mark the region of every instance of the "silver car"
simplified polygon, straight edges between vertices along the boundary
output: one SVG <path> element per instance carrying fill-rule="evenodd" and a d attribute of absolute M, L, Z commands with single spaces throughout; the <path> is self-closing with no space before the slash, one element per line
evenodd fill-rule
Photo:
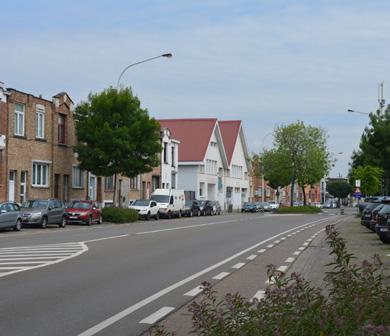
<path fill-rule="evenodd" d="M 18 204 L 10 202 L 5 202 L 7 203 L 0 203 L 0 227 L 1 229 L 6 228 L 12 228 L 16 231 L 20 231 L 22 226 L 20 208 Z"/>
<path fill-rule="evenodd" d="M 64 213 L 65 209 L 63 204 L 60 200 L 54 199 L 37 199 L 35 200 L 31 200 L 27 202 L 23 205 L 22 212 L 22 225 L 38 225 L 42 228 L 46 228 L 48 224 L 56 224 L 60 227 L 66 227 L 66 219 Z"/>

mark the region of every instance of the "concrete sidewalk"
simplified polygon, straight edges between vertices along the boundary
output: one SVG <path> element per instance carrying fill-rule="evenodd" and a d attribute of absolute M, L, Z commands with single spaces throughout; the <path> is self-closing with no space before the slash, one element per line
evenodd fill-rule
<path fill-rule="evenodd" d="M 333 222 L 338 222 L 335 227 L 347 241 L 347 245 L 348 251 L 356 256 L 355 263 L 359 265 L 365 259 L 370 260 L 374 254 L 378 254 L 389 273 L 390 265 L 390 245 L 386 245 L 381 242 L 375 233 L 360 224 L 360 218 L 350 215 L 339 216 L 335 217 Z M 322 231 L 298 257 L 288 270 L 288 274 L 295 272 L 299 273 L 314 286 L 324 289 L 325 287 L 324 277 L 327 270 L 326 264 L 332 261 L 332 256 L 329 255 L 329 249 L 326 243 L 325 232 Z M 225 294 L 238 292 L 245 297 L 249 298 L 253 296 L 253 291 L 262 283 L 266 280 L 264 276 L 266 265 L 273 263 L 272 256 L 265 255 L 244 266 L 246 267 L 230 275 L 230 276 L 214 285 L 213 288 L 218 292 L 218 296 L 222 298 Z M 191 302 L 177 310 L 159 323 L 163 325 L 177 336 L 182 336 L 189 335 L 192 328 L 191 315 L 188 311 L 188 306 Z M 143 335 L 149 335 L 148 331 Z"/>

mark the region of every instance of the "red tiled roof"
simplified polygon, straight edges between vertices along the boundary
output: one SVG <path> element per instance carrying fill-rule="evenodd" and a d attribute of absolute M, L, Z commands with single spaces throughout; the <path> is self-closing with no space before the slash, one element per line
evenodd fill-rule
<path fill-rule="evenodd" d="M 233 154 L 236 142 L 239 135 L 240 125 L 241 127 L 241 121 L 239 120 L 231 120 L 229 121 L 219 121 L 219 126 L 221 131 L 223 142 L 225 149 L 229 166 L 231 161 Z"/>
<path fill-rule="evenodd" d="M 192 161 L 203 161 L 209 144 L 209 142 L 217 120 L 216 118 L 205 118 L 203 119 L 164 119 L 156 120 L 160 123 L 161 127 L 165 127 L 170 129 L 173 138 L 180 141 L 179 150 L 179 162 Z"/>

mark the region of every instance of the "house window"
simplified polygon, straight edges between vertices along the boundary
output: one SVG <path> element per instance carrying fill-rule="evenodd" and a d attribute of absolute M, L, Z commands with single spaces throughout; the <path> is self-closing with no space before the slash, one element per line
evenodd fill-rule
<path fill-rule="evenodd" d="M 175 148 L 173 145 L 171 148 L 171 166 L 174 167 L 175 167 Z"/>
<path fill-rule="evenodd" d="M 25 112 L 25 105 L 16 103 L 18 104 L 15 104 L 14 123 L 14 134 L 20 136 L 24 136 L 25 130 L 24 131 L 25 125 L 25 120 L 24 122 Z"/>
<path fill-rule="evenodd" d="M 83 188 L 84 186 L 84 171 L 83 171 L 78 167 L 80 166 L 73 166 L 72 169 L 72 188 Z"/>
<path fill-rule="evenodd" d="M 130 189 L 137 190 L 138 188 L 138 177 L 132 177 L 134 178 L 130 178 Z"/>
<path fill-rule="evenodd" d="M 36 138 L 44 139 L 45 135 L 45 111 L 43 106 L 37 106 L 36 109 Z"/>
<path fill-rule="evenodd" d="M 217 172 L 217 161 L 208 159 L 206 159 L 206 173 L 211 174 L 216 174 Z"/>
<path fill-rule="evenodd" d="M 211 141 L 210 144 L 211 147 L 217 147 L 217 142 L 213 141 Z"/>
<path fill-rule="evenodd" d="M 199 191 L 199 195 L 200 197 L 204 196 L 204 184 L 202 181 L 200 184 Z"/>
<path fill-rule="evenodd" d="M 105 178 L 105 190 L 110 191 L 114 190 L 114 177 L 112 176 L 108 176 L 106 177 Z"/>
<path fill-rule="evenodd" d="M 49 164 L 46 163 L 34 162 L 33 163 L 32 185 L 32 186 L 37 187 L 48 187 L 49 183 L 48 184 L 49 172 Z"/>
<path fill-rule="evenodd" d="M 233 179 L 234 178 L 242 178 L 243 168 L 242 166 L 234 165 L 232 165 L 232 171 L 231 171 Z"/>
<path fill-rule="evenodd" d="M 65 144 L 66 142 L 66 116 L 61 114 L 59 114 L 58 121 L 58 143 L 61 144 Z"/>
<path fill-rule="evenodd" d="M 164 143 L 163 155 L 164 163 L 166 163 L 167 165 L 168 161 L 168 145 L 165 141 Z"/>

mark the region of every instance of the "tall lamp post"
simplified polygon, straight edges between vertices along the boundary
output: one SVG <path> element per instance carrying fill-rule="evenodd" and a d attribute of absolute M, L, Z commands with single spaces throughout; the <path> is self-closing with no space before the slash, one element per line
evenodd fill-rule
<path fill-rule="evenodd" d="M 370 113 L 358 111 L 352 109 L 348 109 L 347 112 L 351 113 L 355 113 L 367 115 L 370 115 Z"/>
<path fill-rule="evenodd" d="M 171 58 L 173 56 L 172 53 L 167 53 L 153 57 L 140 61 L 133 63 L 125 67 L 120 74 L 118 78 L 116 88 L 119 89 L 120 81 L 123 75 L 129 68 L 134 66 L 137 65 L 163 57 L 167 58 Z"/>

